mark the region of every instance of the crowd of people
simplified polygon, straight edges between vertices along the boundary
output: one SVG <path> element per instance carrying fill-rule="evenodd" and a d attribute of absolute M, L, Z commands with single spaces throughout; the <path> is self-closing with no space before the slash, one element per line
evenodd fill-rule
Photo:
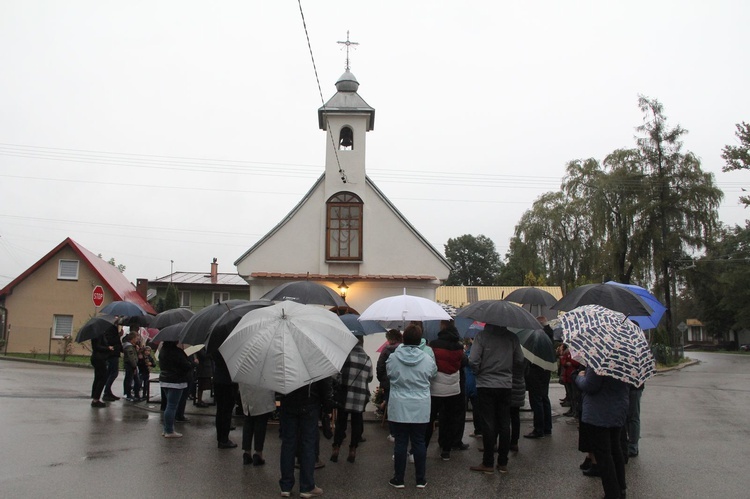
<path fill-rule="evenodd" d="M 229 439 L 235 408 L 245 414 L 242 430 L 243 464 L 262 467 L 266 462 L 263 452 L 269 420 L 278 418 L 281 443 L 279 484 L 282 498 L 290 496 L 295 485 L 295 468 L 299 468 L 300 498 L 322 496 L 323 490 L 315 484 L 315 469 L 325 466 L 320 457 L 321 434 L 332 440 L 330 461 L 337 463 L 349 429 L 347 461 L 355 464 L 359 444 L 365 441 L 363 415 L 370 398 L 369 385 L 376 376 L 382 401 L 377 409 L 388 418 L 388 439 L 393 442 L 393 474 L 388 484 L 400 490 L 406 486 L 407 463 L 413 463 L 416 488 L 427 487 L 427 452 L 437 427 L 437 452 L 442 460 L 450 461 L 452 451 L 468 449 L 464 439 L 467 407 L 473 411 L 473 431 L 468 435 L 482 440 L 482 461 L 469 469 L 482 474 L 507 473 L 509 453 L 518 452 L 521 433 L 520 413 L 528 396 L 533 418 L 533 429 L 522 437 L 533 439 L 549 438 L 552 433 L 552 414 L 549 393 L 551 372 L 525 359 L 518 336 L 506 328 L 488 323 L 473 339 L 461 337 L 452 321 L 442 321 L 436 339 L 426 342 L 420 322 L 407 324 L 403 331 L 390 329 L 375 365 L 364 350 L 361 335 L 337 376 L 320 380 L 283 395 L 255 386 L 233 383 L 220 352 L 199 351 L 189 357 L 176 341 L 163 341 L 159 348 L 160 383 L 164 438 L 182 438 L 174 423 L 187 420 L 185 410 L 189 397 L 197 407 L 208 407 L 203 391 L 212 391 L 218 447 L 227 450 L 238 446 Z M 578 450 L 586 455 L 580 468 L 586 476 L 600 477 L 606 498 L 626 497 L 625 463 L 637 455 L 640 432 L 640 400 L 643 389 L 600 374 L 577 363 L 566 345 L 557 343 L 559 381 L 565 388 L 565 396 L 560 402 L 579 431 Z M 91 361 L 95 371 L 91 407 L 104 407 L 106 401 L 118 401 L 111 388 L 119 372 L 119 359 L 123 358 L 123 394 L 127 400 L 135 403 L 149 396 L 150 370 L 156 365 L 151 347 L 135 325 L 127 334 L 122 328 L 93 339 Z M 552 330 L 542 316 L 539 323 L 553 342 Z"/>

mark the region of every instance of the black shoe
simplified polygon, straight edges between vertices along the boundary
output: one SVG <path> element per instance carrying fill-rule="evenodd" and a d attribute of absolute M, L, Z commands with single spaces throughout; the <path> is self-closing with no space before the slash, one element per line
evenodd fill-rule
<path fill-rule="evenodd" d="M 443 461 L 449 461 L 450 459 L 450 451 L 442 451 L 440 455 L 440 456 Z"/>
<path fill-rule="evenodd" d="M 568 411 L 562 414 L 562 416 L 566 417 L 570 417 L 574 416 L 574 412 L 571 410 Z"/>
<path fill-rule="evenodd" d="M 460 442 L 452 446 L 452 450 L 457 450 L 461 451 L 468 450 L 470 446 L 469 445 L 462 442 Z"/>
<path fill-rule="evenodd" d="M 534 431 L 531 431 L 533 432 L 524 435 L 523 434 L 524 438 L 535 439 L 543 438 L 545 434 Z"/>
<path fill-rule="evenodd" d="M 221 449 L 227 449 L 236 448 L 237 446 L 238 445 L 230 440 L 225 441 L 227 442 L 218 442 L 218 448 Z"/>
<path fill-rule="evenodd" d="M 630 458 L 635 457 L 636 457 L 640 454 L 636 451 L 629 451 L 627 456 Z"/>
<path fill-rule="evenodd" d="M 189 422 L 190 420 L 190 419 L 186 417 L 181 417 L 183 418 L 176 418 L 175 421 L 178 422 Z"/>
<path fill-rule="evenodd" d="M 104 402 L 95 400 L 91 402 L 91 407 L 98 408 L 104 408 L 108 406 L 104 403 Z"/>
<path fill-rule="evenodd" d="M 101 400 L 106 401 L 112 402 L 115 401 L 120 400 L 120 397 L 118 397 L 112 394 L 108 394 L 110 395 L 104 395 Z"/>
<path fill-rule="evenodd" d="M 584 476 L 593 477 L 602 477 L 597 465 L 592 465 L 592 466 L 582 472 Z"/>
<path fill-rule="evenodd" d="M 253 454 L 252 459 L 253 466 L 261 466 L 265 464 L 265 459 L 261 458 L 259 454 Z"/>
<path fill-rule="evenodd" d="M 199 402 L 195 404 L 196 407 L 201 408 L 205 408 L 209 407 L 209 405 L 203 402 Z"/>
<path fill-rule="evenodd" d="M 251 464 L 253 460 L 252 459 L 251 455 L 246 452 L 244 452 L 243 455 L 243 465 L 247 465 Z"/>
<path fill-rule="evenodd" d="M 584 462 L 579 465 L 579 469 L 584 470 L 586 470 L 590 468 L 592 464 L 591 461 L 592 460 L 588 457 L 586 457 L 584 461 Z"/>

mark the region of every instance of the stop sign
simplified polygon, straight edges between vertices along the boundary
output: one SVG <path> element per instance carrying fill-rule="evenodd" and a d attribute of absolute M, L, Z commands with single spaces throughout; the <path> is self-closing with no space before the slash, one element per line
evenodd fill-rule
<path fill-rule="evenodd" d="M 104 292 L 102 286 L 98 285 L 94 288 L 94 289 L 92 293 L 92 299 L 95 306 L 95 307 L 99 307 L 102 305 L 104 298 Z"/>

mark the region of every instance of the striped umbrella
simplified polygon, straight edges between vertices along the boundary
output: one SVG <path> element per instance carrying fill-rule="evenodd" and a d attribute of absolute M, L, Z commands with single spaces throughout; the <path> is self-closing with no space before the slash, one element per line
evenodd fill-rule
<path fill-rule="evenodd" d="M 561 318 L 563 340 L 569 347 L 574 359 L 591 368 L 599 375 L 612 377 L 633 385 L 639 386 L 656 373 L 654 358 L 642 330 L 622 314 L 598 305 L 583 305 L 565 314 Z"/>

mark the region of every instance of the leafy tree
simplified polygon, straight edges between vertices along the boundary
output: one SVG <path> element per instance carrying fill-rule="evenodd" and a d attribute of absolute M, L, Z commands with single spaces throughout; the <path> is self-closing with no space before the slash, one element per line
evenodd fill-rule
<path fill-rule="evenodd" d="M 179 308 L 179 296 L 177 288 L 171 283 L 167 287 L 164 302 L 164 310 L 169 310 Z"/>
<path fill-rule="evenodd" d="M 645 194 L 650 202 L 643 206 L 647 219 L 653 222 L 658 232 L 651 242 L 653 250 L 653 265 L 663 293 L 663 302 L 666 307 L 666 327 L 668 332 L 674 334 L 671 315 L 672 287 L 670 268 L 676 260 L 688 250 L 703 249 L 718 224 L 718 206 L 724 194 L 715 186 L 713 174 L 702 172 L 699 159 L 689 152 L 683 154 L 681 138 L 687 132 L 681 126 L 669 127 L 662 106 L 658 101 L 639 95 L 639 107 L 644 115 L 644 123 L 635 130 L 642 134 L 637 140 L 638 148 L 643 159 L 644 172 L 649 180 Z"/>
<path fill-rule="evenodd" d="M 723 167 L 723 171 L 726 172 L 737 170 L 746 170 L 750 169 L 750 124 L 743 122 L 736 125 L 737 130 L 735 133 L 739 141 L 740 145 L 736 146 L 730 145 L 725 146 L 722 151 L 722 158 L 726 161 L 726 165 Z M 750 205 L 750 196 L 741 196 L 740 200 L 746 207 Z"/>
<path fill-rule="evenodd" d="M 453 268 L 445 285 L 482 286 L 495 285 L 499 274 L 502 269 L 502 263 L 499 255 L 492 240 L 481 234 L 477 236 L 467 235 L 449 239 L 445 246 L 446 259 L 452 264 Z"/>
<path fill-rule="evenodd" d="M 564 191 L 544 193 L 533 204 L 531 209 L 526 211 L 516 226 L 515 237 L 520 243 L 516 247 L 535 254 L 542 262 L 547 271 L 546 280 L 551 283 L 566 286 L 572 285 L 580 276 L 593 274 L 598 262 L 598 243 L 592 236 L 591 220 L 585 209 L 585 203 L 581 200 L 566 195 Z M 532 269 L 523 269 L 527 272 Z"/>
<path fill-rule="evenodd" d="M 497 285 L 518 286 L 525 281 L 525 278 L 528 273 L 541 276 L 546 276 L 547 274 L 544 263 L 538 255 L 535 247 L 522 241 L 520 237 L 515 236 L 511 239 L 509 249 L 505 256 L 506 261 L 499 275 Z"/>
<path fill-rule="evenodd" d="M 112 257 L 106 262 L 115 267 L 122 273 L 126 270 L 126 266 L 122 264 L 117 264 L 114 257 Z M 97 255 L 99 258 L 103 258 L 103 257 L 101 253 Z"/>
<path fill-rule="evenodd" d="M 747 285 L 750 280 L 750 220 L 743 227 L 737 226 L 730 229 L 723 228 L 719 233 L 716 242 L 710 245 L 704 257 L 694 260 L 694 267 L 687 272 L 688 286 L 695 298 L 696 308 L 692 311 L 694 316 L 698 316 L 711 332 L 722 335 L 730 329 L 740 329 L 750 325 L 750 289 Z"/>

